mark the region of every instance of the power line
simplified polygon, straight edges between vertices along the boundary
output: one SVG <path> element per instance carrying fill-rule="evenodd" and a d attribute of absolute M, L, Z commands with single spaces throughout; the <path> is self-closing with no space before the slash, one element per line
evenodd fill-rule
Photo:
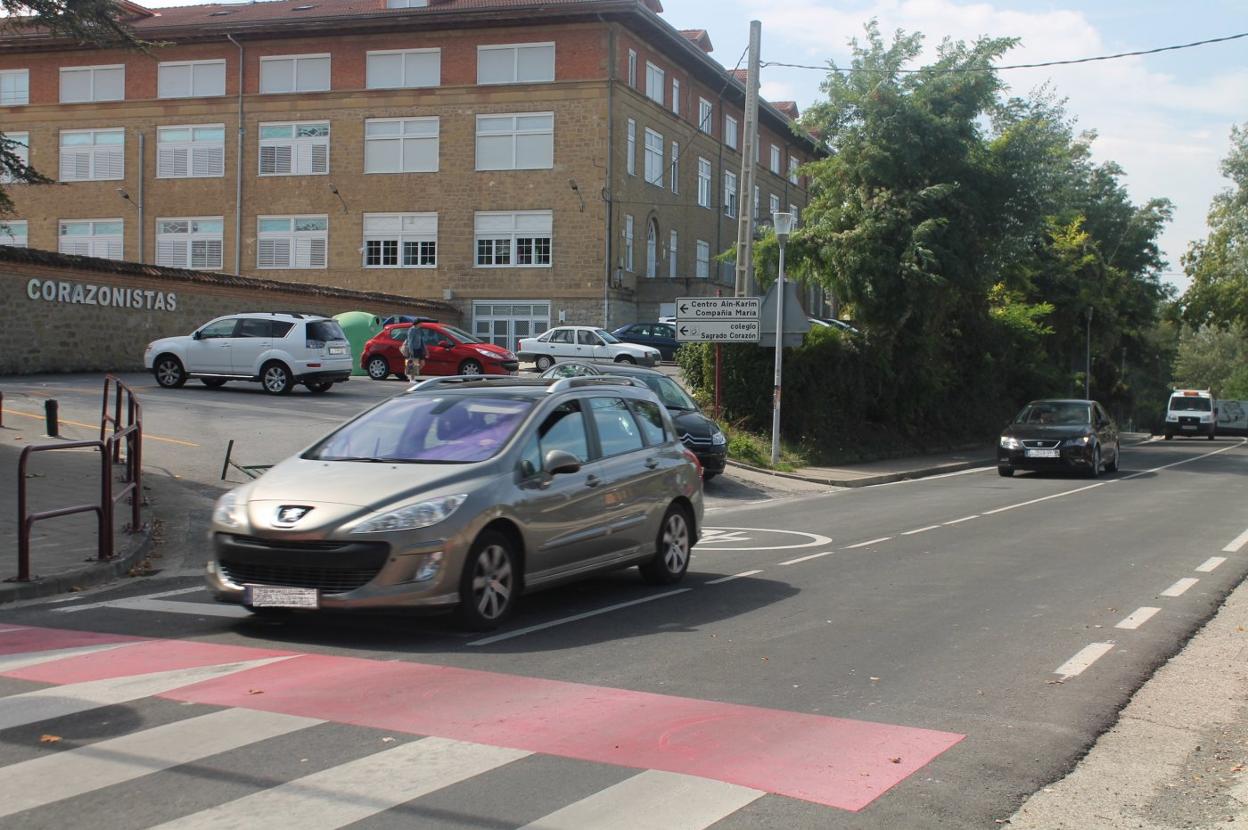
<path fill-rule="evenodd" d="M 1016 64 L 991 67 L 966 67 L 942 69 L 927 68 L 919 69 L 899 69 L 894 71 L 902 73 L 918 73 L 922 72 L 945 73 L 977 72 L 1024 69 L 1080 64 L 1119 59 L 1127 57 L 1148 55 L 1197 47 L 1240 39 L 1248 37 L 1248 32 L 1231 35 L 1188 43 L 1107 55 L 1065 60 L 1058 60 L 1024 64 Z M 796 64 L 773 61 L 763 61 L 762 67 L 781 67 L 847 74 L 858 72 L 887 72 L 893 70 L 843 68 L 826 65 L 820 66 Z"/>

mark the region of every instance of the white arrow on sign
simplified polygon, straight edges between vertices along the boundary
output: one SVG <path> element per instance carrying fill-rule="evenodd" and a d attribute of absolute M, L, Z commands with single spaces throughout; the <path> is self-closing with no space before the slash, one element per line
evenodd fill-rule
<path fill-rule="evenodd" d="M 680 321 L 676 322 L 677 340 L 681 342 L 746 342 L 757 343 L 760 337 L 760 322 L 756 320 L 722 320 Z"/>

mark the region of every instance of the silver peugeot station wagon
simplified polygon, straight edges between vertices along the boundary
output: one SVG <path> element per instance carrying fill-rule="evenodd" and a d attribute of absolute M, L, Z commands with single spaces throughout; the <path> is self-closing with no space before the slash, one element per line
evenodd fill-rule
<path fill-rule="evenodd" d="M 497 626 L 511 613 L 521 592 L 636 564 L 647 581 L 660 585 L 682 579 L 704 514 L 699 462 L 677 439 L 668 413 L 647 387 L 623 378 L 571 378 L 559 380 L 477 377 L 431 379 L 364 412 L 301 453 L 282 462 L 260 478 L 222 495 L 214 510 L 208 582 L 219 600 L 241 603 L 259 614 L 301 609 L 456 608 L 466 628 L 485 629 Z"/>

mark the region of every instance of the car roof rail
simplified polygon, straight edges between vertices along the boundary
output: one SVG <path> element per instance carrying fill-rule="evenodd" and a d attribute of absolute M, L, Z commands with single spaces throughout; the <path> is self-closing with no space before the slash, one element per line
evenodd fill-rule
<path fill-rule="evenodd" d="M 462 385 L 472 383 L 476 383 L 486 386 L 492 385 L 497 386 L 515 385 L 522 386 L 542 386 L 549 383 L 549 379 L 535 378 L 524 378 L 508 375 L 458 375 L 454 376 L 442 376 L 430 378 L 419 382 L 411 386 L 408 391 L 416 391 L 446 385 Z"/>
<path fill-rule="evenodd" d="M 250 314 L 276 316 L 281 315 L 293 317 L 298 319 L 302 319 L 306 317 L 322 317 L 325 315 L 315 315 L 304 312 L 284 311 L 244 311 L 235 313 L 242 314 Z"/>
<path fill-rule="evenodd" d="M 642 388 L 648 388 L 645 383 L 635 378 L 619 376 L 604 375 L 595 376 L 583 376 L 557 379 L 548 389 L 548 393 L 553 394 L 571 390 L 577 388 L 600 386 L 630 386 Z"/>

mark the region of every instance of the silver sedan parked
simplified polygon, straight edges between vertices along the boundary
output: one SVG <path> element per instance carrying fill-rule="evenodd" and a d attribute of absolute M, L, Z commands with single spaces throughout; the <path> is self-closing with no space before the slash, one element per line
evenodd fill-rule
<path fill-rule="evenodd" d="M 704 512 L 697 459 L 680 444 L 667 411 L 646 387 L 620 378 L 575 378 L 556 380 L 498 379 L 442 378 L 422 383 L 354 418 L 303 452 L 220 498 L 214 511 L 208 581 L 219 600 L 241 603 L 257 613 L 306 609 L 399 608 L 457 608 L 464 624 L 473 630 L 496 627 L 511 613 L 521 592 L 636 564 L 647 581 L 661 585 L 683 578 Z"/>

